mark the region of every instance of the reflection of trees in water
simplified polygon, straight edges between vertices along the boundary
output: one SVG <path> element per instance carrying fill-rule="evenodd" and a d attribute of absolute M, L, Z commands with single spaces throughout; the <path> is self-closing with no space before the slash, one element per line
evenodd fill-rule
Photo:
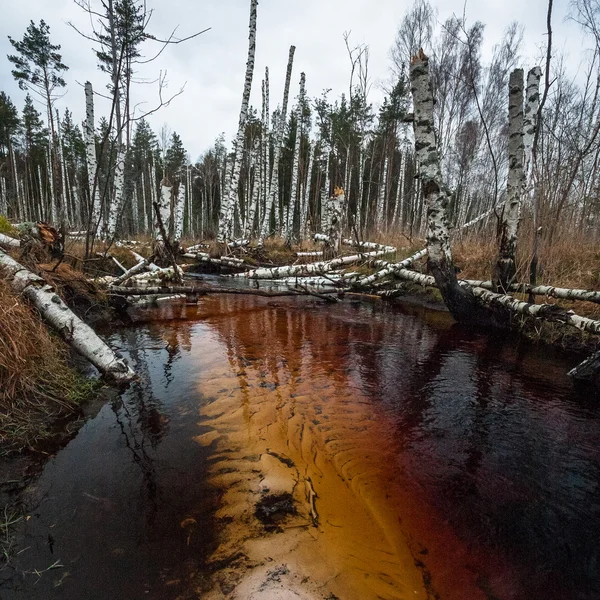
<path fill-rule="evenodd" d="M 129 349 L 134 368 L 139 377 L 138 381 L 133 382 L 125 393 L 112 403 L 112 408 L 126 447 L 130 452 L 134 463 L 141 471 L 144 487 L 144 499 L 152 509 L 151 516 L 157 511 L 159 491 L 157 483 L 156 460 L 154 453 L 168 429 L 168 422 L 162 402 L 154 395 L 150 370 L 144 345 L 157 344 L 164 344 L 164 338 L 148 331 L 129 329 L 122 333 L 124 343 Z M 174 360 L 179 351 L 176 343 L 175 349 L 171 349 L 168 360 Z"/>

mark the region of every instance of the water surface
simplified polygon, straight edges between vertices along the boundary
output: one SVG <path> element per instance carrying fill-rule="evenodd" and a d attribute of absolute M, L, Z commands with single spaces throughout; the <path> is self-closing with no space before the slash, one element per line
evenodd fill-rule
<path fill-rule="evenodd" d="M 590 599 L 600 597 L 600 407 L 591 393 L 573 388 L 565 373 L 572 364 L 558 353 L 533 347 L 513 337 L 473 332 L 456 325 L 443 313 L 391 305 L 344 302 L 333 306 L 302 298 L 276 300 L 241 296 L 202 298 L 197 306 L 173 305 L 139 313 L 136 325 L 112 334 L 111 342 L 122 349 L 142 376 L 119 400 L 105 406 L 48 465 L 27 498 L 29 516 L 13 568 L 0 574 L 1 598 L 260 598 L 278 586 L 309 598 L 405 598 Z M 268 528 L 255 517 L 255 506 L 264 496 L 289 489 L 295 511 Z"/>

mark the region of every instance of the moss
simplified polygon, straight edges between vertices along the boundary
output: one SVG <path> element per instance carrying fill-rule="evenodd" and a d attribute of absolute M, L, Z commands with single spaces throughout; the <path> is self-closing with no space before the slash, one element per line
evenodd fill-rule
<path fill-rule="evenodd" d="M 18 237 L 18 232 L 16 228 L 11 224 L 5 216 L 0 215 L 0 233 L 14 237 Z"/>

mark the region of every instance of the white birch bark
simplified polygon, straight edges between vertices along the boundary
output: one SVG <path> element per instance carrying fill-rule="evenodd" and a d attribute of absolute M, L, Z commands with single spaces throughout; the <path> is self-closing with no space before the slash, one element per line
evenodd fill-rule
<path fill-rule="evenodd" d="M 116 160 L 115 168 L 114 189 L 114 193 L 110 203 L 107 222 L 107 228 L 106 232 L 108 240 L 113 240 L 115 236 L 117 227 L 117 223 L 121 208 L 123 196 L 124 184 L 125 154 L 125 149 L 123 144 L 119 148 Z"/>
<path fill-rule="evenodd" d="M 86 149 L 86 156 L 91 219 L 91 228 L 97 232 L 101 230 L 101 213 L 99 185 L 94 186 L 97 172 L 97 168 L 95 136 L 93 90 L 91 82 L 85 82 L 86 118 L 84 129 Z"/>
<path fill-rule="evenodd" d="M 263 183 L 262 197 L 261 204 L 261 208 L 258 213 L 258 222 L 259 236 L 261 230 L 270 191 L 270 142 L 269 83 L 269 69 L 265 66 L 264 92 L 263 105 L 264 117 L 263 122 L 264 122 L 262 139 L 263 149 L 262 179 Z"/>
<path fill-rule="evenodd" d="M 67 172 L 64 157 L 62 138 L 60 134 L 60 118 L 58 108 L 56 111 L 56 132 L 58 152 L 59 170 L 61 175 L 62 195 L 61 199 L 59 201 L 59 216 L 61 224 L 64 222 L 67 228 L 72 224 L 69 222 L 67 210 L 68 205 L 67 184 Z"/>
<path fill-rule="evenodd" d="M 42 278 L 30 272 L 4 252 L 0 251 L 0 263 L 5 269 L 9 277 L 9 283 L 14 291 L 21 294 L 33 304 L 44 318 L 61 336 L 68 343 L 93 364 L 103 374 L 118 381 L 128 382 L 134 378 L 135 374 L 122 359 L 117 358 L 115 354 L 97 335 L 92 328 L 79 319 L 63 302 L 50 285 L 46 284 Z"/>
<path fill-rule="evenodd" d="M 427 249 L 422 249 L 413 255 L 397 263 L 387 263 L 383 261 L 378 261 L 373 265 L 382 267 L 379 271 L 369 276 L 363 278 L 358 281 L 356 285 L 363 286 L 371 286 L 376 282 L 390 275 L 395 274 L 403 269 L 406 269 L 410 267 L 417 261 L 427 255 Z"/>
<path fill-rule="evenodd" d="M 313 144 L 310 142 L 308 151 L 309 153 L 308 169 L 306 174 L 302 196 L 302 200 L 300 212 L 299 233 L 301 241 L 306 238 L 307 234 L 308 210 L 310 194 L 310 190 L 312 181 L 312 174 L 314 154 L 315 153 Z"/>
<path fill-rule="evenodd" d="M 53 171 L 51 162 L 52 160 L 52 150 L 50 141 L 46 153 L 46 160 L 47 174 L 49 186 L 50 217 L 51 224 L 56 225 L 58 221 L 58 217 L 56 209 L 56 201 L 54 185 Z"/>
<path fill-rule="evenodd" d="M 161 188 L 160 201 L 158 202 L 159 212 L 164 228 L 166 234 L 168 235 L 170 222 L 171 206 L 171 200 L 172 186 L 170 182 L 166 177 L 160 183 Z M 156 219 L 155 226 L 155 235 L 156 239 L 164 241 L 158 223 L 158 219 Z"/>
<path fill-rule="evenodd" d="M 329 220 L 329 201 L 330 179 L 329 173 L 330 163 L 329 165 L 330 157 L 330 150 L 328 145 L 324 142 L 325 168 L 325 177 L 324 186 L 321 191 L 321 231 L 327 235 L 327 231 Z"/>
<path fill-rule="evenodd" d="M 21 246 L 20 240 L 11 237 L 4 234 L 0 233 L 0 245 L 9 248 L 17 248 Z"/>
<path fill-rule="evenodd" d="M 270 180 L 269 191 L 259 241 L 259 246 L 270 233 L 270 219 L 273 208 L 275 208 L 275 229 L 278 229 L 279 215 L 279 166 L 282 142 L 285 127 L 290 84 L 292 71 L 295 46 L 290 46 L 284 91 L 282 109 L 277 122 L 274 145 L 274 157 L 272 170 Z"/>
<path fill-rule="evenodd" d="M 366 253 L 349 256 L 338 257 L 331 260 L 301 265 L 293 265 L 271 268 L 262 268 L 256 269 L 242 273 L 235 274 L 234 277 L 242 277 L 254 279 L 276 279 L 282 277 L 302 276 L 316 274 L 323 274 L 344 265 L 387 254 L 386 250 L 379 250 Z"/>
<path fill-rule="evenodd" d="M 506 290 L 516 275 L 516 266 L 515 261 L 518 230 L 520 220 L 523 189 L 523 159 L 524 155 L 523 126 L 523 69 L 515 69 L 509 76 L 509 137 L 508 148 L 509 158 L 506 200 L 504 206 L 501 231 L 499 252 L 494 277 L 497 291 Z"/>
<path fill-rule="evenodd" d="M 404 202 L 404 187 L 406 163 L 406 153 L 404 147 L 401 152 L 401 156 L 398 181 L 396 193 L 396 197 L 392 222 L 393 226 L 399 225 L 403 226 Z M 400 224 L 398 221 L 399 218 Z"/>
<path fill-rule="evenodd" d="M 334 255 L 339 254 L 342 240 L 343 219 L 345 212 L 345 194 L 343 189 L 336 187 L 334 193 L 329 202 L 329 217 L 328 240 L 326 243 L 325 255 L 327 258 L 332 251 Z"/>
<path fill-rule="evenodd" d="M 525 99 L 525 106 L 523 118 L 523 141 L 524 163 L 524 184 L 525 190 L 528 190 L 531 182 L 532 168 L 532 152 L 534 139 L 537 126 L 537 116 L 540 98 L 539 91 L 539 86 L 542 74 L 541 68 L 538 65 L 528 72 L 527 79 L 527 85 Z"/>
<path fill-rule="evenodd" d="M 184 214 L 185 191 L 186 191 L 183 181 L 180 180 L 175 207 L 174 226 L 174 241 L 179 242 L 183 234 Z"/>
<path fill-rule="evenodd" d="M 297 204 L 298 188 L 298 178 L 300 159 L 302 131 L 302 107 L 304 106 L 305 92 L 305 74 L 301 72 L 300 83 L 300 89 L 298 102 L 298 106 L 296 110 L 296 130 L 294 152 L 292 161 L 293 165 L 292 170 L 292 176 L 291 191 L 287 214 L 284 234 L 284 238 L 289 241 L 292 234 L 295 209 Z"/>
<path fill-rule="evenodd" d="M 8 203 L 7 189 L 5 177 L 0 177 L 0 214 L 7 215 Z M 38 167 L 39 169 L 39 164 Z M 40 199 L 41 201 L 41 196 Z"/>
<path fill-rule="evenodd" d="M 383 228 L 383 224 L 384 218 L 386 197 L 388 164 L 388 157 L 386 157 L 384 161 L 381 184 L 380 183 L 376 209 L 376 217 L 375 226 L 377 231 L 381 232 Z"/>
<path fill-rule="evenodd" d="M 139 230 L 139 213 L 138 196 L 137 185 L 135 182 L 133 186 L 132 199 L 132 231 L 135 236 Z"/>
<path fill-rule="evenodd" d="M 234 212 L 238 195 L 238 186 L 244 146 L 244 137 L 247 119 L 247 115 L 254 68 L 256 44 L 257 0 L 251 0 L 249 28 L 249 44 L 243 93 L 237 134 L 235 142 L 233 163 L 227 198 L 221 205 L 217 241 L 221 243 L 226 242 L 233 235 Z"/>

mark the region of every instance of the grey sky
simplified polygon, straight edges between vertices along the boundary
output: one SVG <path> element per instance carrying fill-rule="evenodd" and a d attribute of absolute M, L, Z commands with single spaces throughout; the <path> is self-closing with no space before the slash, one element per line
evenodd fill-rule
<path fill-rule="evenodd" d="M 165 94 L 174 93 L 186 82 L 185 93 L 149 119 L 157 134 L 163 122 L 179 133 L 193 160 L 210 147 L 219 133 L 225 132 L 228 144 L 236 131 L 247 52 L 249 0 L 149 0 L 148 5 L 156 9 L 149 30 L 157 36 L 165 35 L 178 25 L 181 37 L 211 26 L 210 31 L 184 44 L 169 47 L 158 60 L 144 69 L 143 76 L 155 79 L 161 70 L 167 70 L 169 86 Z M 271 110 L 280 102 L 289 45 L 297 46 L 294 65 L 292 96 L 296 97 L 300 71 L 306 72 L 308 94 L 314 97 L 325 88 L 331 88 L 331 97 L 337 97 L 348 88 L 349 63 L 342 35 L 344 31 L 352 31 L 351 41 L 370 45 L 371 101 L 377 104 L 382 100 L 381 83 L 388 79 L 390 66 L 389 53 L 398 25 L 410 3 L 402 0 L 260 0 L 258 8 L 257 53 L 251 103 L 260 110 L 260 85 L 266 65 L 270 69 Z M 12 78 L 6 54 L 12 51 L 6 35 L 20 39 L 30 20 L 37 22 L 42 18 L 50 25 L 53 43 L 61 43 L 64 62 L 71 67 L 66 76 L 68 94 L 56 104 L 61 110 L 68 105 L 78 122 L 84 117 L 84 94 L 77 82 L 92 81 L 95 90 L 105 92 L 106 76 L 98 70 L 89 44 L 66 24 L 69 20 L 88 32 L 89 25 L 82 11 L 70 0 L 0 0 L 0 88 L 9 94 L 20 109 L 24 96 Z M 488 53 L 511 21 L 517 20 L 525 27 L 524 68 L 532 67 L 545 43 L 546 0 L 485 0 L 466 4 L 468 22 L 480 20 L 486 24 L 484 52 Z M 568 10 L 568 1 L 557 0 L 554 10 L 555 47 L 568 53 L 573 73 L 580 61 L 581 35 L 577 26 L 564 20 Z M 443 21 L 453 13 L 462 14 L 465 4 L 460 0 L 432 1 L 438 10 L 438 20 Z M 135 91 L 137 99 L 147 101 L 142 110 L 154 107 L 157 101 L 156 85 L 143 85 Z M 97 118 L 108 110 L 106 103 L 97 100 Z M 149 45 L 145 54 L 151 56 Z"/>

